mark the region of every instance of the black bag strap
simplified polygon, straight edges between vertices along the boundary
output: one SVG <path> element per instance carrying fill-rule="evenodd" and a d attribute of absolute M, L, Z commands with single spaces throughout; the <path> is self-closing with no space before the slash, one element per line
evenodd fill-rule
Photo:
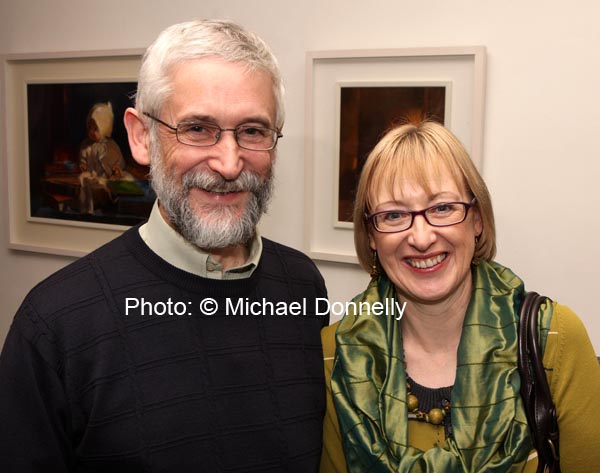
<path fill-rule="evenodd" d="M 534 292 L 527 292 L 521 304 L 519 325 L 518 366 L 521 378 L 521 395 L 524 402 L 527 418 L 538 455 L 538 466 L 537 473 L 560 473 L 559 458 L 559 435 L 556 409 L 552 399 L 543 365 L 538 333 L 538 316 L 540 305 L 545 301 L 549 299 Z"/>

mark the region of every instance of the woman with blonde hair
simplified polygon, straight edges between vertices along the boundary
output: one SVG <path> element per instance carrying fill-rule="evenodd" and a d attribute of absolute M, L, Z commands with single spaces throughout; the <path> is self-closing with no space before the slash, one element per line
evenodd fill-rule
<path fill-rule="evenodd" d="M 330 379 L 321 472 L 535 472 L 538 462 L 520 393 L 520 378 L 518 368 L 518 314 L 525 291 L 524 282 L 509 269 L 493 261 L 496 245 L 493 211 L 488 189 L 459 140 L 443 126 L 433 122 L 398 126 L 385 135 L 370 154 L 361 175 L 354 210 L 355 245 L 361 266 L 373 276 L 366 290 L 354 299 L 361 311 L 346 314 L 342 321 L 322 331 L 326 374 Z M 569 308 L 548 301 L 539 308 L 540 342 L 544 349 L 543 361 L 558 416 L 560 435 L 560 463 L 563 473 L 596 471 L 600 464 L 600 449 L 595 447 L 600 429 L 598 398 L 600 391 L 600 368 L 583 324 Z M 390 301 L 406 305 L 401 320 L 369 311 L 369 304 Z"/>

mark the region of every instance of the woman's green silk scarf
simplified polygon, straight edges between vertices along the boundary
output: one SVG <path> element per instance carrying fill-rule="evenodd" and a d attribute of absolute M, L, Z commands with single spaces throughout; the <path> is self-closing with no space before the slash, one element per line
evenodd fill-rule
<path fill-rule="evenodd" d="M 346 314 L 336 333 L 337 348 L 331 383 L 349 472 L 429 472 L 433 473 L 476 472 L 521 472 L 533 447 L 520 394 L 520 379 L 517 366 L 518 311 L 524 292 L 523 282 L 512 272 L 496 263 L 481 262 L 472 268 L 473 292 L 465 317 L 458 353 L 456 379 L 452 394 L 452 433 L 443 446 L 423 451 L 409 446 L 406 395 L 406 374 L 403 359 L 402 336 L 399 322 L 394 316 L 373 315 L 361 304 L 396 300 L 396 289 L 385 275 L 373 278 L 366 291 L 355 298 L 351 307 L 363 308 L 362 312 Z M 542 343 L 543 348 L 551 316 L 551 304 L 544 304 L 541 311 Z"/>

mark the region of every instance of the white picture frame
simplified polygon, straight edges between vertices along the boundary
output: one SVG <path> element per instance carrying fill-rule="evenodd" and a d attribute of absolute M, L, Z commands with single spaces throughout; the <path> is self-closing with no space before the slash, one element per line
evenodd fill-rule
<path fill-rule="evenodd" d="M 340 109 L 339 100 L 339 84 L 369 84 L 373 86 L 389 84 L 450 84 L 451 94 L 446 105 L 448 113 L 445 124 L 462 141 L 478 169 L 482 169 L 483 132 L 485 99 L 486 53 L 484 46 L 361 50 L 309 51 L 306 55 L 305 155 L 305 250 L 313 259 L 357 264 L 353 241 L 352 223 L 341 223 L 337 217 L 338 206 Z"/>
<path fill-rule="evenodd" d="M 4 88 L 4 114 L 6 118 L 5 169 L 5 193 L 8 210 L 8 245 L 10 249 L 80 257 L 113 239 L 129 228 L 129 226 L 59 221 L 53 219 L 31 218 L 30 209 L 27 88 L 28 84 L 36 84 L 136 82 L 143 49 L 118 50 L 10 55 L 1 57 Z M 122 116 L 113 118 L 122 122 Z"/>

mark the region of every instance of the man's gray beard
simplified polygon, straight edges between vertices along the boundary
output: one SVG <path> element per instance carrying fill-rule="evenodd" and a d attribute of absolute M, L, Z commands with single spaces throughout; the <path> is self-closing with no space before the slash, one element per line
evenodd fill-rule
<path fill-rule="evenodd" d="M 208 250 L 247 244 L 254 235 L 259 220 L 266 211 L 273 190 L 273 174 L 271 168 L 263 181 L 258 174 L 243 170 L 235 180 L 226 180 L 220 174 L 209 171 L 199 172 L 189 171 L 182 176 L 180 184 L 173 175 L 169 175 L 164 165 L 160 150 L 155 149 L 151 163 L 152 184 L 161 206 L 175 229 L 188 241 L 200 248 Z M 240 210 L 228 205 L 208 204 L 192 208 L 189 197 L 189 190 L 194 187 L 210 192 L 250 192 L 249 200 L 240 217 L 235 214 Z"/>

